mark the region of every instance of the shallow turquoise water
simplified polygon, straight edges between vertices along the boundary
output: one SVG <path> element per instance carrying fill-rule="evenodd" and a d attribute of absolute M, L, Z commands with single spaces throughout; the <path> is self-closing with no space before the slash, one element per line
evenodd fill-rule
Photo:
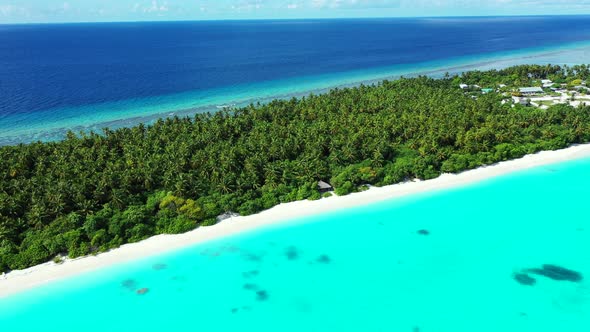
<path fill-rule="evenodd" d="M 285 226 L 278 226 L 87 274 L 0 300 L 0 320 L 2 329 L 16 331 L 370 331 L 470 331 L 588 331 L 590 326 L 590 221 L 587 200 L 590 189 L 590 159 L 527 170 L 462 188 L 419 195 L 294 221 Z M 512 278 L 513 272 L 525 268 L 539 267 L 543 264 L 556 264 L 582 273 L 585 278 L 581 282 L 557 281 L 538 276 L 535 286 L 522 286 Z M 146 295 L 135 294 L 140 288 L 150 288 Z M 420 229 L 429 230 L 429 235 L 417 234 Z"/>

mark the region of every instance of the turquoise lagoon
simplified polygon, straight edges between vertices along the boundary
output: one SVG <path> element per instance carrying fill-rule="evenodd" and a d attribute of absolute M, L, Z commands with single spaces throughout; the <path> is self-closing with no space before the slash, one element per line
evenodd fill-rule
<path fill-rule="evenodd" d="M 590 224 L 588 198 L 590 191 L 590 158 L 517 172 L 464 187 L 422 194 L 298 220 L 251 232 L 75 277 L 0 300 L 0 321 L 6 331 L 393 331 L 423 332 L 546 331 L 587 332 L 590 328 Z M 539 276 L 534 286 L 521 285 L 513 279 L 513 273 L 528 268 L 539 267 L 544 264 L 555 264 L 580 272 L 585 278 L 579 282 L 558 281 Z M 143 296 L 136 293 L 142 287 L 149 289 Z M 428 230 L 428 235 L 419 234 L 419 230 Z"/>

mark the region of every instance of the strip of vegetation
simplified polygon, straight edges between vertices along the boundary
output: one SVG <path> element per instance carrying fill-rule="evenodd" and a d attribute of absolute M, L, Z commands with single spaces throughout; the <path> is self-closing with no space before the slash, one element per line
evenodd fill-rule
<path fill-rule="evenodd" d="M 510 80 L 526 85 L 539 78 L 562 76 L 566 79 L 586 79 L 588 74 L 584 67 L 564 69 L 552 66 L 520 66 L 500 71 L 478 72 L 436 80 L 424 77 L 386 81 L 378 85 L 335 90 L 323 95 L 247 107 L 236 111 L 161 120 L 151 126 L 139 126 L 96 134 L 69 134 L 65 141 L 0 147 L 0 270 L 20 269 L 48 261 L 61 253 L 74 257 L 102 251 L 162 233 L 182 233 L 200 226 L 214 224 L 218 215 L 232 210 L 246 216 L 283 202 L 321 198 L 316 186 L 319 179 L 330 181 L 339 195 L 347 194 L 366 184 L 383 186 L 415 178 L 426 179 L 437 177 L 443 172 L 457 172 L 543 150 L 551 150 L 590 140 L 590 108 L 555 105 L 546 110 L 501 104 L 502 95 L 490 93 L 473 98 L 457 87 L 457 82 L 490 85 Z"/>

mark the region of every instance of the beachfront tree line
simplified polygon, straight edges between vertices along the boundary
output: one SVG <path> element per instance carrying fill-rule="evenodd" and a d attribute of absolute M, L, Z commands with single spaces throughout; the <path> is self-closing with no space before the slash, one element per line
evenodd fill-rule
<path fill-rule="evenodd" d="M 60 253 L 74 257 L 102 251 L 162 233 L 183 233 L 199 226 L 215 224 L 217 215 L 232 211 L 245 215 L 252 214 L 284 202 L 320 198 L 316 181 L 324 180 L 332 183 L 340 196 L 355 191 L 365 184 L 381 186 L 416 178 L 427 179 L 437 177 L 443 172 L 457 172 L 543 150 L 551 150 L 590 140 L 590 108 L 556 105 L 547 110 L 502 104 L 500 95 L 493 93 L 473 98 L 457 88 L 455 81 L 461 80 L 476 84 L 488 81 L 503 82 L 508 78 L 523 81 L 560 74 L 578 78 L 576 73 L 564 72 L 563 68 L 548 66 L 522 66 L 499 71 L 466 73 L 462 78 L 431 79 L 424 77 L 383 82 L 377 85 L 333 90 L 326 94 L 249 106 L 238 110 L 198 115 L 192 118 L 172 118 L 159 120 L 153 125 L 105 131 L 100 134 L 69 134 L 63 141 L 2 147 L 0 153 L 0 270 L 20 269 L 48 261 Z"/>

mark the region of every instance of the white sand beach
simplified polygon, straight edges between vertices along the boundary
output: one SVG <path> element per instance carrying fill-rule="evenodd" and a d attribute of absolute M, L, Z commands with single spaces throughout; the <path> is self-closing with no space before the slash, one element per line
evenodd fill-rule
<path fill-rule="evenodd" d="M 159 235 L 138 243 L 129 244 L 102 254 L 70 260 L 58 264 L 51 262 L 20 271 L 14 271 L 0 276 L 0 298 L 4 297 L 57 280 L 113 265 L 123 263 L 144 257 L 159 254 L 211 240 L 240 233 L 302 217 L 363 205 L 413 194 L 461 186 L 520 170 L 582 158 L 590 157 L 590 144 L 571 146 L 564 150 L 542 152 L 515 160 L 500 163 L 457 174 L 445 174 L 433 180 L 410 182 L 378 188 L 371 188 L 370 190 L 341 197 L 334 196 L 316 201 L 302 201 L 279 205 L 271 209 L 252 216 L 230 218 L 214 226 L 200 228 L 188 233 L 177 235 Z"/>

